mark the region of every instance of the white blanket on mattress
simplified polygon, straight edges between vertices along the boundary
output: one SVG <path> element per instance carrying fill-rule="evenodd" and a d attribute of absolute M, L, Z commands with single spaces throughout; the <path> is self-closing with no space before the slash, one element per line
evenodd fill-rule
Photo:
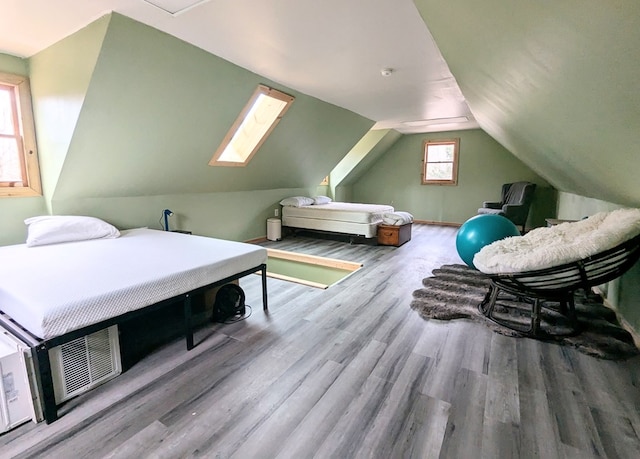
<path fill-rule="evenodd" d="M 475 255 L 473 262 L 477 269 L 487 274 L 524 272 L 553 267 L 585 258 L 614 247 L 640 234 L 640 209 L 621 209 L 610 212 L 601 212 L 581 221 L 564 223 L 551 227 L 537 228 L 522 236 L 510 237 L 493 243 L 483 248 Z"/>
<path fill-rule="evenodd" d="M 388 212 L 383 214 L 383 223 L 387 225 L 399 226 L 413 222 L 413 217 L 411 213 L 400 211 L 394 212 Z"/>

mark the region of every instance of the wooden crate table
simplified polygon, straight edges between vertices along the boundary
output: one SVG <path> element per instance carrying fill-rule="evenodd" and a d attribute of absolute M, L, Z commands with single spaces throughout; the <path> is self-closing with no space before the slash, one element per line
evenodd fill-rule
<path fill-rule="evenodd" d="M 386 225 L 382 224 L 377 227 L 377 242 L 381 245 L 389 245 L 398 247 L 407 242 L 411 239 L 411 222 L 406 224 L 397 226 L 395 225 Z"/>

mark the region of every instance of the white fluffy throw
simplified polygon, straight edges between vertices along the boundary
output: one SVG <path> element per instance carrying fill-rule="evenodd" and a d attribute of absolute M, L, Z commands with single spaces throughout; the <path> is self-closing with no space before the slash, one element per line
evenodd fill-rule
<path fill-rule="evenodd" d="M 525 272 L 538 269 L 548 268 L 575 261 L 591 256 L 616 246 L 640 234 L 640 209 L 621 209 L 610 212 L 601 212 L 581 221 L 564 223 L 550 227 L 537 228 L 522 236 L 510 237 L 493 243 L 483 248 L 475 255 L 473 262 L 477 269 L 487 274 Z"/>

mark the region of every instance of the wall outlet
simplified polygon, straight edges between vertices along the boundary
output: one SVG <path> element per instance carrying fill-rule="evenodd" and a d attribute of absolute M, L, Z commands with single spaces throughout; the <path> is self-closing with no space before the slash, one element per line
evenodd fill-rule
<path fill-rule="evenodd" d="M 274 216 L 277 217 L 279 216 L 279 209 L 277 208 L 275 209 L 274 210 Z"/>

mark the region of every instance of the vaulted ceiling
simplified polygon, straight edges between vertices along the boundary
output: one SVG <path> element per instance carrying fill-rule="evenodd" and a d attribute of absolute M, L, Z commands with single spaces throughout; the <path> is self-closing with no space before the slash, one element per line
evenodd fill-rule
<path fill-rule="evenodd" d="M 477 125 L 454 79 L 411 0 L 274 0 L 266 1 L 244 0 L 55 0 L 9 0 L 3 4 L 0 19 L 0 52 L 29 57 L 112 11 L 119 13 L 174 36 L 258 74 L 306 94 L 354 112 L 378 123 L 377 128 L 393 128 L 405 133 L 471 128 Z M 176 13 L 172 14 L 149 3 L 154 2 Z M 382 75 L 383 69 L 391 71 L 387 77 Z"/>
<path fill-rule="evenodd" d="M 599 1 L 595 0 L 531 2 L 527 0 L 488 0 L 481 2 L 466 0 L 415 0 L 416 5 L 457 81 L 474 115 L 484 130 L 558 189 L 625 205 L 640 207 L 640 90 L 640 2 L 633 0 Z"/>
<path fill-rule="evenodd" d="M 357 0 L 347 1 L 275 0 L 260 2 L 245 0 L 209 0 L 174 16 L 142 0 L 107 0 L 87 2 L 83 0 L 8 0 L 0 17 L 0 52 L 27 57 L 41 51 L 112 10 L 173 35 L 258 74 L 376 122 L 375 127 L 391 127 L 409 133 L 479 126 L 558 189 L 620 204 L 640 207 L 640 186 L 636 177 L 640 166 L 640 90 L 640 1 L 563 0 L 536 2 L 525 0 L 414 0 Z M 415 122 L 465 116 L 469 122 L 448 125 Z M 385 67 L 393 70 L 386 78 L 380 73 Z"/>

